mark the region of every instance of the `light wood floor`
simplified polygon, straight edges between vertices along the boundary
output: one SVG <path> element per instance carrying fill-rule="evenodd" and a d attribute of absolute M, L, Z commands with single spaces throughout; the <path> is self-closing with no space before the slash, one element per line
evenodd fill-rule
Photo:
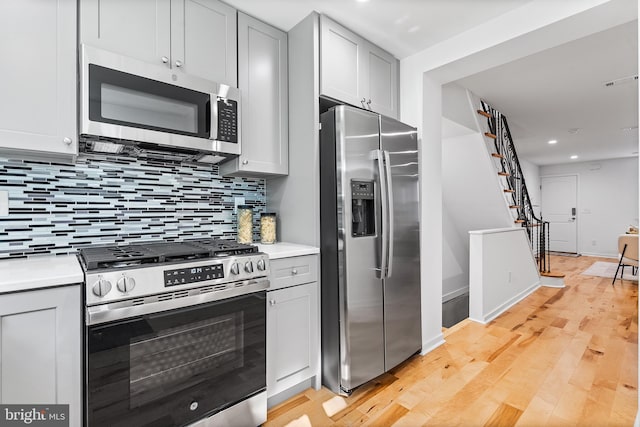
<path fill-rule="evenodd" d="M 360 425 L 383 426 L 459 425 L 480 426 L 632 426 L 637 409 L 638 350 L 637 283 L 627 281 L 611 286 L 611 279 L 579 275 L 594 262 L 613 260 L 589 257 L 552 257 L 552 268 L 567 273 L 565 289 L 541 288 L 487 326 L 467 320 L 445 331 L 445 344 L 424 356 L 415 356 L 400 366 L 357 390 L 348 398 L 339 397 L 324 388 L 318 391 L 310 389 L 271 409 L 265 426 L 339 426 Z"/>

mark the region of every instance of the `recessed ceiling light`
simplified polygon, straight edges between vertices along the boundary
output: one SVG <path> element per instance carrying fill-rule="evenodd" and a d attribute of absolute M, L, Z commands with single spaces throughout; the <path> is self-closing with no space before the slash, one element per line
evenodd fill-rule
<path fill-rule="evenodd" d="M 571 154 L 570 159 L 577 159 L 578 157 L 578 155 L 572 155 Z"/>
<path fill-rule="evenodd" d="M 549 139 L 548 144 L 555 144 L 559 141 L 555 140 L 550 140 Z"/>

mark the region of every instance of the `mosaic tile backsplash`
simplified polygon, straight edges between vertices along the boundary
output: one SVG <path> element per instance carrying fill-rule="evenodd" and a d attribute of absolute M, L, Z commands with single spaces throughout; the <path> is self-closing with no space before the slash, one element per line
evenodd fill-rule
<path fill-rule="evenodd" d="M 0 157 L 0 189 L 9 192 L 9 215 L 0 219 L 0 258 L 26 257 L 45 253 L 60 254 L 75 253 L 79 247 L 98 244 L 129 243 L 151 240 L 180 240 L 192 238 L 215 237 L 234 239 L 236 234 L 234 203 L 235 197 L 245 197 L 245 204 L 254 206 L 254 218 L 265 209 L 265 182 L 261 179 L 220 177 L 216 165 L 174 163 L 165 161 L 83 153 L 75 163 L 44 162 Z M 257 238 L 257 220 L 253 237 Z"/>

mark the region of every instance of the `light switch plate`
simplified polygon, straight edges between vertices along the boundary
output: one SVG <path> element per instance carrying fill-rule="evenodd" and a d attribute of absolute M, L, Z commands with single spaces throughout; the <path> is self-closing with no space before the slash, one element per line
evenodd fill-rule
<path fill-rule="evenodd" d="M 0 216 L 8 216 L 8 191 L 0 191 Z"/>

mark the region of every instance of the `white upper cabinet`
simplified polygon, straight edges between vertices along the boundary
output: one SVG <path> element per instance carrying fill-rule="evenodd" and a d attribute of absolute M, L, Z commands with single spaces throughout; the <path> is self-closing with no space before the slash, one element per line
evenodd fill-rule
<path fill-rule="evenodd" d="M 173 66 L 189 74 L 237 87 L 237 61 L 236 10 L 229 6 L 216 0 L 171 0 L 171 50 Z"/>
<path fill-rule="evenodd" d="M 21 151 L 46 156 L 51 154 L 72 157 L 77 154 L 76 73 L 76 1 L 14 0 L 0 2 L 0 56 L 3 60 L 0 70 L 0 151 Z"/>
<path fill-rule="evenodd" d="M 399 62 L 392 55 L 338 24 L 325 16 L 320 17 L 320 94 L 344 102 L 388 116 L 398 118 L 398 103 L 399 83 L 398 76 Z"/>
<path fill-rule="evenodd" d="M 288 83 L 287 34 L 262 22 L 242 13 L 238 13 L 238 58 L 239 86 L 241 94 L 241 113 L 242 154 L 237 158 L 220 165 L 220 172 L 224 175 L 255 176 L 268 175 L 286 175 L 288 171 Z"/>
<path fill-rule="evenodd" d="M 147 62 L 166 66 L 177 71 L 237 87 L 236 26 L 236 10 L 225 4 L 216 0 L 82 0 L 80 4 L 80 43 L 88 44 Z"/>

